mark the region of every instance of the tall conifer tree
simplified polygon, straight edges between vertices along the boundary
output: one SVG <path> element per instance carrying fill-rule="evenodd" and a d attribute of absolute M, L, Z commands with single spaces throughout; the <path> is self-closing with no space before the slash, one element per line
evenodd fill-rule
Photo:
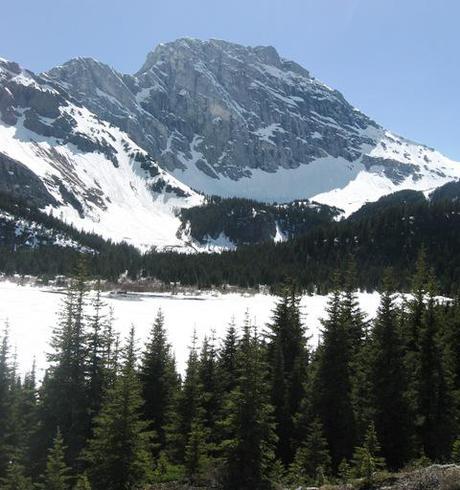
<path fill-rule="evenodd" d="M 149 423 L 142 419 L 142 405 L 141 388 L 136 369 L 136 357 L 135 350 L 134 329 L 132 329 L 124 353 L 123 366 L 114 386 L 108 392 L 99 415 L 95 420 L 94 435 L 90 440 L 84 456 L 88 467 L 88 473 L 94 490 L 104 490 L 109 488 L 115 490 L 123 490 L 127 488 L 138 488 L 146 484 L 151 480 L 153 468 L 150 447 L 152 434 L 149 430 Z"/>

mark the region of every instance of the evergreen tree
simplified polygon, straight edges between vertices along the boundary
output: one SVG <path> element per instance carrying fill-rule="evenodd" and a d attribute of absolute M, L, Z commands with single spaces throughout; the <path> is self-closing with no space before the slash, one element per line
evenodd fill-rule
<path fill-rule="evenodd" d="M 174 421 L 173 417 L 176 407 L 179 388 L 179 378 L 175 366 L 175 360 L 172 353 L 170 344 L 168 343 L 163 314 L 160 309 L 155 320 L 145 352 L 143 353 L 142 362 L 139 374 L 142 386 L 142 393 L 144 402 L 143 411 L 145 419 L 151 421 L 151 427 L 155 434 L 157 445 L 156 454 L 167 446 L 168 434 Z"/>
<path fill-rule="evenodd" d="M 103 400 L 104 394 L 109 384 L 109 364 L 112 339 L 105 334 L 112 329 L 107 324 L 107 319 L 104 314 L 105 306 L 101 296 L 100 284 L 98 281 L 94 299 L 92 301 L 92 313 L 88 319 L 88 367 L 87 396 L 89 401 L 90 421 L 99 413 Z M 89 427 L 89 435 L 91 427 Z"/>
<path fill-rule="evenodd" d="M 202 415 L 203 427 L 209 436 L 208 441 L 211 449 L 215 450 L 218 442 L 216 428 L 221 409 L 223 395 L 221 385 L 221 380 L 219 376 L 217 352 L 216 353 L 214 332 L 210 338 L 205 337 L 201 351 L 199 365 L 199 371 L 200 385 L 203 391 L 202 408 Z"/>
<path fill-rule="evenodd" d="M 78 466 L 78 457 L 85 444 L 90 422 L 90 402 L 88 398 L 87 381 L 87 363 L 88 353 L 87 342 L 88 338 L 86 329 L 84 308 L 86 304 L 87 291 L 85 270 L 83 264 L 76 278 L 68 289 L 61 312 L 59 326 L 54 330 L 51 345 L 54 352 L 48 355 L 48 359 L 51 365 L 46 375 L 40 391 L 40 402 L 39 406 L 40 428 L 39 438 L 42 442 L 42 457 L 44 447 L 48 447 L 53 433 L 59 427 L 66 442 L 68 461 L 71 466 Z M 36 458 L 40 461 L 40 455 Z"/>
<path fill-rule="evenodd" d="M 420 435 L 425 454 L 432 460 L 442 460 L 449 456 L 452 443 L 452 435 L 455 429 L 453 419 L 454 411 L 451 386 L 449 375 L 446 371 L 439 342 L 439 321 L 434 294 L 434 287 L 428 283 L 428 296 L 422 322 L 422 326 L 419 338 L 420 368 L 418 379 L 418 408 L 421 418 Z"/>
<path fill-rule="evenodd" d="M 321 423 L 319 419 L 315 419 L 311 424 L 309 428 L 307 438 L 304 444 L 297 450 L 294 462 L 289 469 L 295 478 L 296 473 L 306 483 L 320 484 L 324 483 L 324 479 L 325 475 L 329 475 L 331 471 L 331 461 L 326 439 L 324 437 Z M 293 482 L 299 484 L 301 481 Z"/>
<path fill-rule="evenodd" d="M 332 293 L 327 310 L 328 318 L 323 321 L 323 340 L 318 353 L 318 364 L 312 389 L 313 405 L 314 411 L 321 421 L 326 439 L 330 450 L 333 468 L 334 472 L 342 460 L 351 457 L 356 438 L 355 431 L 355 422 L 352 403 L 351 363 L 351 356 L 348 333 L 342 321 L 341 308 L 341 298 L 340 291 L 336 289 Z"/>
<path fill-rule="evenodd" d="M 25 475 L 25 471 L 24 467 L 16 463 L 10 463 L 7 467 L 6 473 L 5 477 L 0 480 L 0 490 L 33 490 L 34 488 L 33 484 L 31 479 Z"/>
<path fill-rule="evenodd" d="M 204 477 L 209 465 L 208 448 L 207 441 L 206 443 L 207 436 L 206 432 L 200 421 L 193 422 L 185 450 L 185 465 L 186 475 L 192 483 L 199 483 Z"/>
<path fill-rule="evenodd" d="M 218 364 L 219 376 L 221 380 L 221 385 L 223 393 L 231 393 L 237 384 L 238 374 L 238 336 L 234 320 L 232 320 L 227 329 L 225 337 L 219 353 Z"/>
<path fill-rule="evenodd" d="M 373 480 L 375 472 L 384 468 L 385 466 L 385 460 L 380 455 L 380 446 L 377 437 L 374 425 L 371 423 L 366 434 L 363 446 L 356 448 L 353 458 L 354 475 L 358 478 L 364 478 L 367 483 L 371 483 Z"/>
<path fill-rule="evenodd" d="M 43 483 L 42 488 L 48 490 L 66 490 L 70 488 L 69 482 L 71 478 L 69 474 L 70 470 L 66 464 L 64 455 L 65 453 L 65 447 L 61 432 L 58 430 L 52 446 L 49 451 L 45 473 L 43 477 Z"/>
<path fill-rule="evenodd" d="M 83 475 L 79 476 L 73 490 L 91 490 L 91 485 L 88 478 L 86 474 L 84 473 Z"/>
<path fill-rule="evenodd" d="M 356 291 L 357 277 L 356 263 L 350 256 L 345 272 L 341 306 L 341 321 L 348 337 L 350 357 L 350 377 L 352 389 L 352 400 L 355 422 L 356 437 L 359 439 L 363 438 L 372 416 L 370 403 L 371 391 L 369 376 L 369 359 L 368 326 L 365 320 L 365 314 L 361 311 Z"/>
<path fill-rule="evenodd" d="M 388 270 L 385 282 L 385 290 L 382 294 L 380 304 L 372 333 L 370 354 L 371 366 L 372 401 L 377 435 L 382 447 L 382 453 L 391 469 L 396 469 L 400 467 L 410 459 L 414 433 L 414 417 L 408 399 L 408 382 L 404 362 L 404 351 L 398 323 L 398 310 L 395 306 L 391 274 Z M 395 420 L 399 421 L 395 425 Z"/>
<path fill-rule="evenodd" d="M 148 430 L 149 423 L 142 420 L 142 407 L 141 388 L 136 367 L 134 329 L 131 329 L 129 340 L 124 352 L 124 360 L 121 372 L 114 385 L 108 392 L 99 415 L 95 418 L 94 435 L 89 441 L 84 457 L 88 467 L 88 474 L 94 490 L 104 490 L 108 488 L 115 490 L 121 490 L 138 487 L 149 482 L 152 476 L 152 462 L 150 448 L 151 434 Z"/>
<path fill-rule="evenodd" d="M 451 456 L 451 461 L 456 464 L 460 464 L 460 439 L 457 439 L 453 442 Z"/>
<path fill-rule="evenodd" d="M 197 341 L 196 334 L 194 333 L 187 363 L 185 378 L 179 398 L 178 407 L 178 421 L 177 432 L 178 438 L 175 444 L 176 445 L 177 457 L 179 461 L 184 461 L 185 454 L 185 450 L 192 428 L 192 423 L 203 419 L 203 407 L 204 395 L 200 377 L 200 364 L 198 351 L 196 345 Z"/>
<path fill-rule="evenodd" d="M 299 303 L 301 298 L 296 295 L 295 289 L 287 290 L 275 309 L 272 322 L 269 326 L 268 343 L 268 356 L 270 369 L 271 387 L 271 398 L 274 409 L 278 440 L 277 449 L 277 455 L 285 465 L 292 461 L 295 451 L 295 447 L 298 440 L 298 433 L 295 423 L 305 396 L 305 389 L 307 378 L 308 354 L 306 343 L 305 329 L 301 323 Z"/>
<path fill-rule="evenodd" d="M 233 438 L 225 443 L 227 452 L 225 482 L 227 488 L 238 488 L 242 490 L 270 488 L 270 476 L 275 459 L 274 452 L 276 441 L 275 427 L 273 419 L 273 408 L 270 403 L 269 386 L 266 378 L 267 368 L 264 359 L 266 355 L 256 332 L 253 331 L 247 319 L 239 355 L 239 375 L 238 384 L 232 395 L 228 408 L 229 412 L 227 423 Z"/>
<path fill-rule="evenodd" d="M 5 476 L 8 467 L 12 457 L 12 453 L 14 449 L 11 445 L 11 427 L 13 422 L 12 417 L 12 401 L 11 397 L 12 377 L 12 368 L 10 362 L 10 350 L 8 338 L 8 329 L 5 329 L 3 336 L 0 340 L 0 427 L 0 478 Z"/>

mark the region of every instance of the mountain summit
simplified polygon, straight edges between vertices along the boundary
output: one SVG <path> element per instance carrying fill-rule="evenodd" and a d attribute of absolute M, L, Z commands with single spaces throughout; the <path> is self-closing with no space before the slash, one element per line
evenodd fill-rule
<path fill-rule="evenodd" d="M 266 201 L 279 202 L 308 198 L 340 207 L 351 213 L 365 202 L 399 189 L 408 188 L 423 190 L 430 189 L 460 175 L 460 166 L 433 150 L 400 137 L 386 130 L 347 102 L 341 93 L 316 80 L 308 71 L 296 63 L 282 58 L 273 47 L 247 47 L 219 40 L 202 41 L 186 38 L 159 46 L 149 54 L 142 68 L 134 75 L 123 75 L 94 60 L 75 59 L 46 73 L 48 77 L 63 86 L 98 115 L 123 129 L 163 167 L 189 186 L 208 194 L 246 197 Z"/>
<path fill-rule="evenodd" d="M 388 131 L 348 103 L 341 93 L 316 80 L 308 71 L 296 63 L 282 58 L 272 46 L 247 47 L 219 40 L 202 41 L 188 38 L 160 45 L 149 54 L 140 70 L 134 75 L 123 74 L 92 58 L 75 58 L 38 76 L 13 62 L 0 59 L 0 192 L 11 193 L 79 227 L 119 241 L 125 240 L 141 248 L 155 245 L 162 248 L 190 246 L 189 226 L 181 217 L 181 209 L 198 206 L 204 202 L 203 194 L 225 197 L 242 197 L 269 203 L 308 199 L 343 210 L 348 215 L 367 202 L 398 190 L 411 189 L 427 192 L 460 177 L 460 166 L 434 150 L 407 140 Z M 271 221 L 269 234 L 274 239 L 284 234 Z M 218 205 L 231 215 L 229 204 Z M 199 233 L 206 235 L 205 226 Z"/>

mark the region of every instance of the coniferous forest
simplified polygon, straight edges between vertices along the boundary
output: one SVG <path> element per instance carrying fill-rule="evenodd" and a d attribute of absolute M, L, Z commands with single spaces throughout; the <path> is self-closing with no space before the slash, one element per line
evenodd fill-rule
<path fill-rule="evenodd" d="M 437 463 L 460 462 L 460 299 L 446 300 L 437 296 L 437 280 L 421 253 L 412 280 L 411 295 L 395 295 L 393 272 L 386 270 L 377 317 L 369 323 L 359 308 L 355 292 L 356 273 L 352 263 L 341 275 L 337 272 L 322 326 L 322 341 L 314 348 L 308 346 L 308 311 L 300 311 L 298 290 L 286 286 L 274 310 L 269 325 L 253 326 L 249 314 L 243 325 L 230 324 L 224 338 L 207 337 L 199 346 L 196 338 L 192 338 L 185 374 L 178 373 L 166 331 L 167 318 L 157 311 L 147 344 L 138 345 L 134 328 L 127 339 L 118 339 L 100 292 L 89 292 L 83 264 L 65 295 L 50 342 L 49 367 L 39 380 L 33 365 L 26 375 L 19 373 L 5 327 L 0 346 L 0 490 L 26 490 L 37 488 L 52 490 L 110 490 L 171 488 L 286 489 L 325 484 L 352 484 L 356 488 L 371 488 L 393 472 Z"/>

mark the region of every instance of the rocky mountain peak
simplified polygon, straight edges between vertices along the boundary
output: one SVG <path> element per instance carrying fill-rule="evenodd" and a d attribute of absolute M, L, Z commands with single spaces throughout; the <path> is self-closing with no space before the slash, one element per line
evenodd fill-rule
<path fill-rule="evenodd" d="M 48 79 L 68 92 L 101 118 L 122 129 L 157 161 L 160 166 L 191 187 L 208 194 L 243 197 L 274 202 L 311 198 L 353 211 L 366 201 L 401 188 L 425 189 L 445 182 L 458 173 L 458 166 L 438 153 L 389 132 L 350 104 L 341 93 L 311 76 L 308 71 L 293 61 L 283 59 L 272 46 L 249 47 L 226 41 L 183 38 L 172 42 L 161 44 L 149 53 L 142 68 L 135 75 L 126 75 L 96 61 L 85 59 L 76 60 L 47 72 Z"/>

